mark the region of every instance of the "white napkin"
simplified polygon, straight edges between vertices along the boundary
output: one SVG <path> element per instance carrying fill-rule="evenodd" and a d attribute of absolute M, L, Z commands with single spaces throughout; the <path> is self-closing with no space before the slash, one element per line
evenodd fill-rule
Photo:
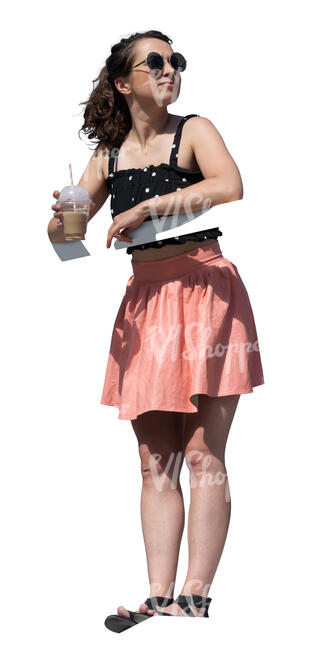
<path fill-rule="evenodd" d="M 121 249 L 132 246 L 161 240 L 206 229 L 211 228 L 216 226 L 207 225 L 207 219 L 203 216 L 213 208 L 206 208 L 198 211 L 194 211 L 189 214 L 185 214 L 160 216 L 144 222 L 130 232 L 130 236 L 133 238 L 133 242 L 124 242 L 118 241 L 114 236 L 114 248 Z"/>

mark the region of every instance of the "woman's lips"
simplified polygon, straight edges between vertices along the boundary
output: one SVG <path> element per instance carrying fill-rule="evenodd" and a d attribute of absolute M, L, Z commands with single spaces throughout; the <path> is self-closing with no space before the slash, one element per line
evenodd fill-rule
<path fill-rule="evenodd" d="M 174 82 L 163 82 L 160 84 L 158 85 L 164 85 L 173 86 L 174 84 Z"/>

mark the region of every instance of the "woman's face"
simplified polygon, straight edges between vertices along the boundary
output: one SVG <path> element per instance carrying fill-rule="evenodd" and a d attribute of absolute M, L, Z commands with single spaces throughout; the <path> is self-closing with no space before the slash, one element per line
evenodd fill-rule
<path fill-rule="evenodd" d="M 164 59 L 164 67 L 161 73 L 151 70 L 145 62 L 133 69 L 125 81 L 129 89 L 128 96 L 131 100 L 132 96 L 142 102 L 147 100 L 150 102 L 154 101 L 157 106 L 165 106 L 175 102 L 179 95 L 181 82 L 181 73 L 175 70 L 168 60 L 173 52 L 173 50 L 169 44 L 159 39 L 151 38 L 146 38 L 138 41 L 135 45 L 135 53 L 132 68 L 139 63 L 146 60 L 147 55 L 151 52 L 159 53 Z"/>

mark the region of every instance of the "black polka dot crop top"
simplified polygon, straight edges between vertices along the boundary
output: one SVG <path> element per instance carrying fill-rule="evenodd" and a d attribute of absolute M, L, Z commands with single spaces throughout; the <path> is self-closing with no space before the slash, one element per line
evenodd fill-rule
<path fill-rule="evenodd" d="M 183 124 L 186 120 L 197 115 L 191 114 L 183 117 L 177 127 L 172 146 L 169 164 L 163 163 L 142 168 L 133 168 L 117 170 L 117 157 L 109 156 L 109 173 L 105 181 L 111 194 L 111 214 L 112 218 L 148 198 L 158 196 L 176 191 L 205 179 L 200 170 L 190 171 L 176 165 Z M 136 249 L 159 248 L 168 244 L 178 245 L 188 241 L 202 241 L 209 238 L 215 239 L 223 234 L 218 227 L 213 228 L 168 238 L 158 241 L 127 247 L 126 252 L 130 255 Z M 150 220 L 152 216 L 147 216 L 144 221 Z"/>

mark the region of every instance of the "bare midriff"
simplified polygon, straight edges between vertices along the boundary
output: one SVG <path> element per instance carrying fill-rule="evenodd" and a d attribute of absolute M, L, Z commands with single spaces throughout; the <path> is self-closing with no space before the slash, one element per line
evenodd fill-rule
<path fill-rule="evenodd" d="M 132 251 L 132 260 L 137 261 L 151 261 L 163 259 L 179 255 L 185 252 L 196 248 L 205 246 L 219 240 L 216 238 L 211 238 L 199 242 L 193 241 L 188 241 L 181 244 L 167 244 L 160 249 L 158 248 L 150 248 L 142 250 L 139 249 Z"/>

